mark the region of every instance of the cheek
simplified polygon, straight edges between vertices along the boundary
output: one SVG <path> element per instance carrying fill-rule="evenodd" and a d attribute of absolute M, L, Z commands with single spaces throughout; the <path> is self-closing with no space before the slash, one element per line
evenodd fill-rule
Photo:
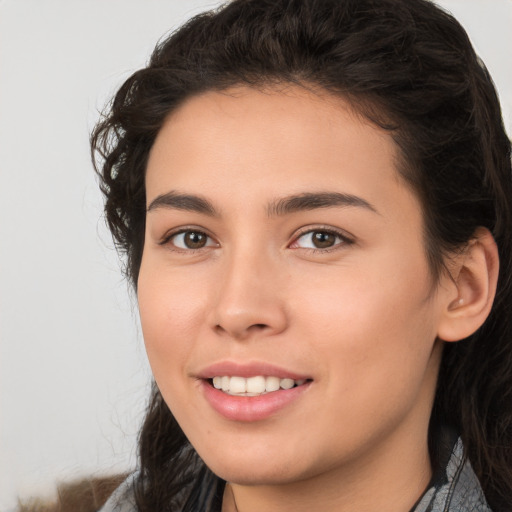
<path fill-rule="evenodd" d="M 350 277 L 325 283 L 310 300 L 300 299 L 303 313 L 297 318 L 309 318 L 298 326 L 298 330 L 310 344 L 307 357 L 317 363 L 324 400 L 319 404 L 313 416 L 322 428 L 327 444 L 334 450 L 341 445 L 357 448 L 370 439 L 376 439 L 393 431 L 412 410 L 417 410 L 421 416 L 428 413 L 437 375 L 437 365 L 431 358 L 435 337 L 431 321 L 424 319 L 432 314 L 431 309 L 424 301 L 425 295 L 420 293 L 421 283 L 417 287 L 403 286 L 395 282 L 393 287 L 383 287 L 353 273 Z M 345 435 L 342 442 L 339 436 L 340 428 Z M 332 404 L 327 409 L 325 403 Z"/>
<path fill-rule="evenodd" d="M 360 267 L 354 266 L 331 273 L 323 278 L 316 276 L 315 287 L 305 287 L 295 294 L 294 309 L 298 312 L 299 332 L 305 333 L 305 339 L 312 340 L 311 356 L 326 368 L 325 374 L 334 387 L 353 390 L 353 397 L 365 396 L 370 400 L 372 395 L 387 392 L 401 394 L 406 383 L 416 388 L 420 385 L 428 364 L 436 332 L 435 301 L 429 299 L 430 283 L 428 270 L 421 259 L 396 263 L 396 253 L 388 258 L 382 255 L 372 264 L 362 261 Z M 306 278 L 300 282 L 312 282 Z"/>
<path fill-rule="evenodd" d="M 358 366 L 367 368 L 373 362 L 380 373 L 388 368 L 385 363 L 394 364 L 405 363 L 408 358 L 415 359 L 428 357 L 428 353 L 436 335 L 432 323 L 427 318 L 431 316 L 428 306 L 418 297 L 405 292 L 401 295 L 398 289 L 391 293 L 384 293 L 378 287 L 359 290 L 349 286 L 345 295 L 344 286 L 336 287 L 336 295 L 326 291 L 297 307 L 298 312 L 302 309 L 303 313 L 299 318 L 300 330 L 308 333 L 307 339 L 314 340 L 315 349 L 327 354 L 336 355 L 346 369 L 356 372 Z"/>
<path fill-rule="evenodd" d="M 295 304 L 290 308 L 301 312 L 298 318 L 310 323 L 311 328 L 339 334 L 342 339 L 366 337 L 368 333 L 374 331 L 377 339 L 383 337 L 394 339 L 400 344 L 400 333 L 415 326 L 421 330 L 430 324 L 428 312 L 433 304 L 429 301 L 430 285 L 428 270 L 421 260 L 417 262 L 411 258 L 397 262 L 395 253 L 387 256 L 382 254 L 374 258 L 361 259 L 356 263 L 320 271 L 316 268 L 309 276 L 306 270 L 300 268 L 300 275 L 294 276 L 294 290 L 290 290 L 289 299 Z"/>
<path fill-rule="evenodd" d="M 179 371 L 178 367 L 187 357 L 194 347 L 198 331 L 202 326 L 201 322 L 204 318 L 205 302 L 205 294 L 200 292 L 197 288 L 197 281 L 192 281 L 185 279 L 177 273 L 151 266 L 151 262 L 143 263 L 138 280 L 138 300 L 141 322 L 146 349 L 155 377 L 158 381 L 160 374 L 170 371 L 174 368 Z"/>

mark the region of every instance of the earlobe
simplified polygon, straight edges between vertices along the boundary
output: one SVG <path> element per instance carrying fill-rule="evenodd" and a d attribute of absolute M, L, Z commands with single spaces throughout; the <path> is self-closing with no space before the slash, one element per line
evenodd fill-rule
<path fill-rule="evenodd" d="M 491 310 L 496 291 L 499 269 L 499 258 L 496 243 L 490 232 L 485 228 L 478 228 L 465 251 L 453 259 L 453 267 L 451 275 L 447 277 L 451 282 L 447 289 L 446 299 L 443 308 L 438 328 L 438 338 L 449 342 L 458 341 L 471 335 L 484 323 Z"/>

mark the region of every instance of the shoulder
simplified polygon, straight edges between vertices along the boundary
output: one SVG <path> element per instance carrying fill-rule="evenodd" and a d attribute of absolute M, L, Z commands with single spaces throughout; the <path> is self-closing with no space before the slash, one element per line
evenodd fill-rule
<path fill-rule="evenodd" d="M 431 486 L 424 495 L 412 512 L 439 512 L 449 511 L 458 512 L 492 512 L 486 500 L 482 489 L 477 477 L 474 472 L 469 461 L 465 455 L 462 442 L 460 438 L 455 441 L 448 453 L 448 461 L 435 476 Z"/>
<path fill-rule="evenodd" d="M 115 489 L 108 500 L 100 510 L 99 512 L 137 512 L 137 508 L 135 503 L 134 490 L 134 486 L 138 473 L 132 473 Z"/>

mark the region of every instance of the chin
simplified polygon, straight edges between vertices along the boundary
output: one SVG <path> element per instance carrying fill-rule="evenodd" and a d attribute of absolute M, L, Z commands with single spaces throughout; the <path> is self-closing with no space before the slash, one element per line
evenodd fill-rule
<path fill-rule="evenodd" d="M 306 478 L 289 470 L 277 467 L 254 468 L 253 466 L 245 464 L 241 464 L 236 467 L 228 467 L 224 465 L 218 468 L 209 466 L 215 474 L 224 480 L 237 485 L 252 486 L 278 485 L 289 484 Z"/>
<path fill-rule="evenodd" d="M 252 486 L 263 485 L 284 485 L 307 479 L 321 472 L 321 468 L 316 467 L 316 463 L 308 464 L 303 460 L 298 460 L 297 451 L 289 457 L 282 451 L 268 451 L 258 450 L 246 452 L 239 450 L 235 453 L 209 454 L 203 459 L 212 472 L 224 480 L 235 484 Z"/>

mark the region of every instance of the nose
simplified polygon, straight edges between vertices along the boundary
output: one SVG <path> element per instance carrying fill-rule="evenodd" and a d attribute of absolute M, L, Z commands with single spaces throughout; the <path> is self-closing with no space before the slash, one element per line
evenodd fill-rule
<path fill-rule="evenodd" d="M 234 255 L 223 263 L 223 268 L 216 282 L 220 284 L 215 295 L 211 312 L 210 323 L 217 334 L 238 340 L 245 340 L 252 337 L 263 336 L 269 336 L 281 333 L 286 329 L 288 322 L 288 316 L 286 311 L 282 281 L 282 273 L 279 269 L 279 265 L 267 258 L 247 251 Z"/>

